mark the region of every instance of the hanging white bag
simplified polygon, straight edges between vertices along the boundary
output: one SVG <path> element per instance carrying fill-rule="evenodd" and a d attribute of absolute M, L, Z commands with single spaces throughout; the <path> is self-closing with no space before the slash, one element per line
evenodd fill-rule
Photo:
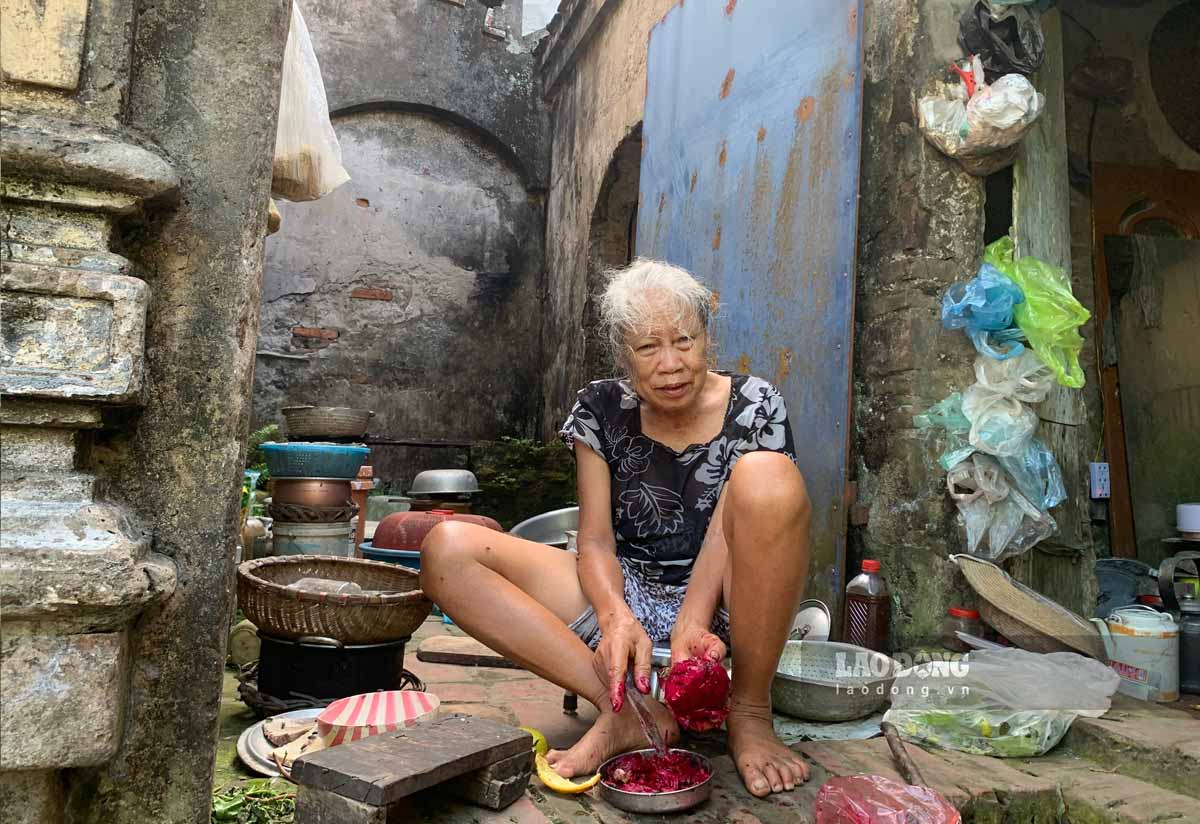
<path fill-rule="evenodd" d="M 328 194 L 350 179 L 342 165 L 340 146 L 329 118 L 328 104 L 319 65 L 298 3 L 293 1 L 290 27 L 283 60 L 278 124 L 272 172 L 272 195 L 291 201 L 312 201 Z"/>

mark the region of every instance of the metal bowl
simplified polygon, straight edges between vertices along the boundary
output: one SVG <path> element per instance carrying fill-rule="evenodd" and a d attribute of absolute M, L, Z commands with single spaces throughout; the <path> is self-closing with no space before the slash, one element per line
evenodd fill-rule
<path fill-rule="evenodd" d="M 781 656 L 771 690 L 773 707 L 776 711 L 801 719 L 830 722 L 858 719 L 873 714 L 889 702 L 892 683 L 899 668 L 898 663 L 888 655 L 854 645 L 827 641 L 788 641 Z"/>
<path fill-rule="evenodd" d="M 566 530 L 579 530 L 579 507 L 569 507 L 543 513 L 525 520 L 513 527 L 510 534 L 520 538 L 561 548 L 566 548 L 568 541 Z"/>
<path fill-rule="evenodd" d="M 711 761 L 703 756 L 687 750 L 671 748 L 670 752 L 687 754 L 703 764 L 710 772 L 709 778 L 699 784 L 686 789 L 663 793 L 633 793 L 622 790 L 601 778 L 599 785 L 601 798 L 621 810 L 642 814 L 659 814 L 679 812 L 693 808 L 708 799 L 711 794 L 714 769 Z M 601 764 L 600 775 L 604 775 L 609 765 L 614 761 L 631 753 L 623 753 Z M 647 754 L 653 753 L 653 749 L 648 748 L 632 752 Z"/>
<path fill-rule="evenodd" d="M 462 469 L 439 469 L 422 471 L 416 475 L 409 490 L 409 495 L 463 494 L 480 492 L 480 488 L 476 477 L 472 472 Z"/>

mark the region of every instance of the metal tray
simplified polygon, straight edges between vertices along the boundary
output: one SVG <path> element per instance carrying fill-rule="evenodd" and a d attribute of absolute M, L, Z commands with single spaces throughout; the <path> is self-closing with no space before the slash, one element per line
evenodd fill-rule
<path fill-rule="evenodd" d="M 280 777 L 281 775 L 271 755 L 275 748 L 263 735 L 263 726 L 269 719 L 265 719 L 245 729 L 239 737 L 236 747 L 238 756 L 245 766 L 255 772 L 268 777 Z M 285 712 L 272 717 L 277 718 L 316 719 L 325 709 L 321 707 Z"/>

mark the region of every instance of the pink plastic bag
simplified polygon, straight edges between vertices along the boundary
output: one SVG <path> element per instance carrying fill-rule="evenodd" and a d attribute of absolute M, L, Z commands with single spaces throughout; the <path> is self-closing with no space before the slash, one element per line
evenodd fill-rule
<path fill-rule="evenodd" d="M 961 824 L 961 817 L 958 811 L 936 792 L 927 788 L 909 785 L 881 776 L 871 774 L 831 778 L 821 787 L 816 797 L 815 812 L 816 824 Z"/>

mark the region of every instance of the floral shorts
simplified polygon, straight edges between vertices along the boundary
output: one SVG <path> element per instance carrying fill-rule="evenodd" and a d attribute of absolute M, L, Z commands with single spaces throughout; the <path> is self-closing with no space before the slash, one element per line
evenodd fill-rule
<path fill-rule="evenodd" d="M 618 558 L 624 577 L 624 592 L 625 600 L 635 617 L 643 627 L 655 647 L 667 647 L 686 592 L 686 587 L 665 585 L 646 579 L 639 574 L 634 566 Z M 598 645 L 602 636 L 594 607 L 590 607 L 568 626 L 593 651 Z M 722 604 L 717 607 L 710 629 L 729 647 L 730 643 L 730 626 L 728 609 Z"/>

